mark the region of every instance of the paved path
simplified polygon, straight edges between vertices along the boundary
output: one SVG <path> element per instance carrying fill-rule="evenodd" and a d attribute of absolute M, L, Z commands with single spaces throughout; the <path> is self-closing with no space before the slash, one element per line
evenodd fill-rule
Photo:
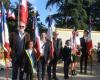
<path fill-rule="evenodd" d="M 89 65 L 88 67 L 88 71 L 87 75 L 81 74 L 79 74 L 79 69 L 78 67 L 77 74 L 76 76 L 71 76 L 69 72 L 69 74 L 70 78 L 67 80 L 100 80 L 100 63 L 95 63 L 94 65 L 93 63 L 93 67 L 92 76 L 91 74 L 91 70 Z M 64 77 L 63 70 L 63 66 L 62 68 L 63 64 L 60 64 L 58 65 L 59 67 L 57 70 L 58 73 L 57 73 L 59 77 L 59 80 L 64 80 L 63 75 Z"/>
<path fill-rule="evenodd" d="M 70 78 L 67 80 L 100 80 L 100 63 L 96 63 L 94 64 L 93 65 L 93 71 L 91 76 L 90 72 L 90 68 L 88 65 L 88 74 L 86 75 L 80 75 L 79 73 L 79 69 L 76 71 L 78 72 L 77 76 L 71 76 L 69 73 Z M 57 71 L 57 76 L 59 79 L 60 80 L 64 80 L 63 77 L 63 63 L 59 63 L 61 64 L 58 64 Z M 5 71 L 6 70 L 0 70 L 0 80 L 6 80 L 5 76 L 6 78 L 5 74 L 6 76 Z M 11 80 L 11 69 L 9 69 L 9 79 L 7 80 Z"/>

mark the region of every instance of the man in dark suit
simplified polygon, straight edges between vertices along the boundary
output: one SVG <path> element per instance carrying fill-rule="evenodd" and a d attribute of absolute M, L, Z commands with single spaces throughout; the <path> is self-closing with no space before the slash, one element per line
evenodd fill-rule
<path fill-rule="evenodd" d="M 10 44 L 12 51 L 11 58 L 12 56 L 12 69 L 13 67 L 12 72 L 12 80 L 17 80 L 18 72 L 20 69 L 19 80 L 23 80 L 23 75 L 22 74 L 23 72 L 21 70 L 21 63 L 22 59 L 21 61 L 22 57 L 22 53 L 25 47 L 26 42 L 30 40 L 30 35 L 28 33 L 24 32 L 25 28 L 25 24 L 24 23 L 20 23 L 20 25 L 17 30 L 17 31 L 11 33 L 10 38 Z"/>
<path fill-rule="evenodd" d="M 98 43 L 97 52 L 97 56 L 99 64 L 100 62 L 100 43 Z"/>
<path fill-rule="evenodd" d="M 46 76 L 47 69 L 47 65 L 49 57 L 50 50 L 50 46 L 49 42 L 46 38 L 47 35 L 45 30 L 41 32 L 40 46 L 40 56 L 37 62 L 37 74 L 38 80 L 46 80 L 44 79 L 48 76 Z"/>
<path fill-rule="evenodd" d="M 80 39 L 81 50 L 82 54 L 80 58 L 80 73 L 83 73 L 83 64 L 84 66 L 84 74 L 87 74 L 87 67 L 88 55 L 88 51 L 87 44 L 88 32 L 86 29 L 83 34 L 83 37 L 81 38 Z"/>
<path fill-rule="evenodd" d="M 58 38 L 58 33 L 56 32 L 54 32 L 53 35 L 54 49 L 54 51 L 53 56 L 54 54 L 53 59 L 51 59 L 49 64 L 48 65 L 48 79 L 51 80 L 51 71 L 52 73 L 51 66 L 53 69 L 53 78 L 54 80 L 58 80 L 56 76 L 56 72 L 57 62 L 60 57 L 61 53 L 62 44 L 62 40 Z"/>

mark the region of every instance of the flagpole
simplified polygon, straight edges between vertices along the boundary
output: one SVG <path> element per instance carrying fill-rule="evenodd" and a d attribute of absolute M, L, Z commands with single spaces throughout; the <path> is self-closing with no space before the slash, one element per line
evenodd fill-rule
<path fill-rule="evenodd" d="M 1 9 L 2 16 L 2 20 L 1 18 L 2 22 L 3 23 L 1 23 L 3 28 L 2 29 L 3 31 L 4 27 L 4 15 L 5 17 L 4 10 L 4 6 L 2 1 L 1 5 L 2 3 L 2 11 Z M 8 66 L 6 58 L 6 55 L 5 54 L 6 54 L 4 50 L 4 56 L 4 57 L 6 69 L 6 80 L 8 80 Z M 4 37 L 2 40 L 3 42 L 1 43 L 5 43 L 4 42 Z M 4 45 L 2 44 L 3 46 L 4 49 Z M 3 37 L 3 34 L 2 35 Z"/>
<path fill-rule="evenodd" d="M 18 9 L 18 27 L 19 27 L 20 15 L 20 0 L 19 0 Z"/>
<path fill-rule="evenodd" d="M 52 13 L 51 8 L 49 8 L 49 16 L 50 22 L 48 27 L 50 27 L 51 40 L 52 41 L 51 45 L 52 44 L 51 46 L 53 47 L 54 43 L 53 45 L 53 30 L 52 26 L 53 20 L 52 22 L 51 11 Z M 52 59 L 54 55 L 53 54 L 53 52 L 54 50 L 50 53 L 52 53 L 50 56 L 51 56 Z M 54 32 L 56 31 L 55 29 Z"/>
<path fill-rule="evenodd" d="M 35 11 L 32 11 L 32 21 L 33 19 L 32 24 L 32 38 L 34 42 L 35 44 L 36 42 L 35 37 L 35 33 L 36 25 L 35 27 L 36 23 L 36 15 Z"/>
<path fill-rule="evenodd" d="M 91 12 L 90 10 L 89 22 L 89 32 L 88 36 L 91 36 L 92 26 L 92 19 Z M 93 59 L 92 54 L 89 56 L 90 60 L 90 69 L 91 67 L 90 71 L 91 70 L 90 74 L 92 75 L 93 63 Z M 91 53 L 90 51 L 89 53 Z"/>
<path fill-rule="evenodd" d="M 33 23 L 34 27 L 34 33 L 35 41 L 34 41 L 36 45 L 37 43 L 36 36 L 38 33 L 36 32 L 40 32 L 36 30 L 38 30 L 37 21 L 37 14 L 36 16 L 37 11 L 38 10 L 34 9 L 33 13 L 34 21 L 34 25 Z M 37 55 L 37 60 L 38 62 L 41 56 L 38 48 L 37 53 L 39 53 L 39 55 Z"/>

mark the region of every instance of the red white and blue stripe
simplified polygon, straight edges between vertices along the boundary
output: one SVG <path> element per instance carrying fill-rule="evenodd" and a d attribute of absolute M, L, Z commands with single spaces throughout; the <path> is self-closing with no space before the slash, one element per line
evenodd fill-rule
<path fill-rule="evenodd" d="M 10 46 L 9 41 L 9 34 L 6 20 L 6 16 L 5 9 L 2 3 L 1 17 L 1 27 L 0 25 L 1 29 L 1 35 L 2 45 L 4 49 L 5 52 L 9 53 Z"/>
<path fill-rule="evenodd" d="M 54 49 L 53 38 L 53 34 L 52 21 L 51 16 L 49 16 L 48 25 L 48 30 L 47 37 L 50 42 L 50 49 L 51 53 L 50 51 L 50 56 L 53 57 L 54 55 Z"/>

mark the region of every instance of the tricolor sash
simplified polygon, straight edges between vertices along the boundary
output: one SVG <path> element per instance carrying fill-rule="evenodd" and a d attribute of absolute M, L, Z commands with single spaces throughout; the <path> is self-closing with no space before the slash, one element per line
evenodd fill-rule
<path fill-rule="evenodd" d="M 34 67 L 34 62 L 32 57 L 28 51 L 29 50 L 25 50 L 26 53 L 28 57 L 32 67 L 32 72 L 35 73 L 36 73 L 36 69 Z"/>

